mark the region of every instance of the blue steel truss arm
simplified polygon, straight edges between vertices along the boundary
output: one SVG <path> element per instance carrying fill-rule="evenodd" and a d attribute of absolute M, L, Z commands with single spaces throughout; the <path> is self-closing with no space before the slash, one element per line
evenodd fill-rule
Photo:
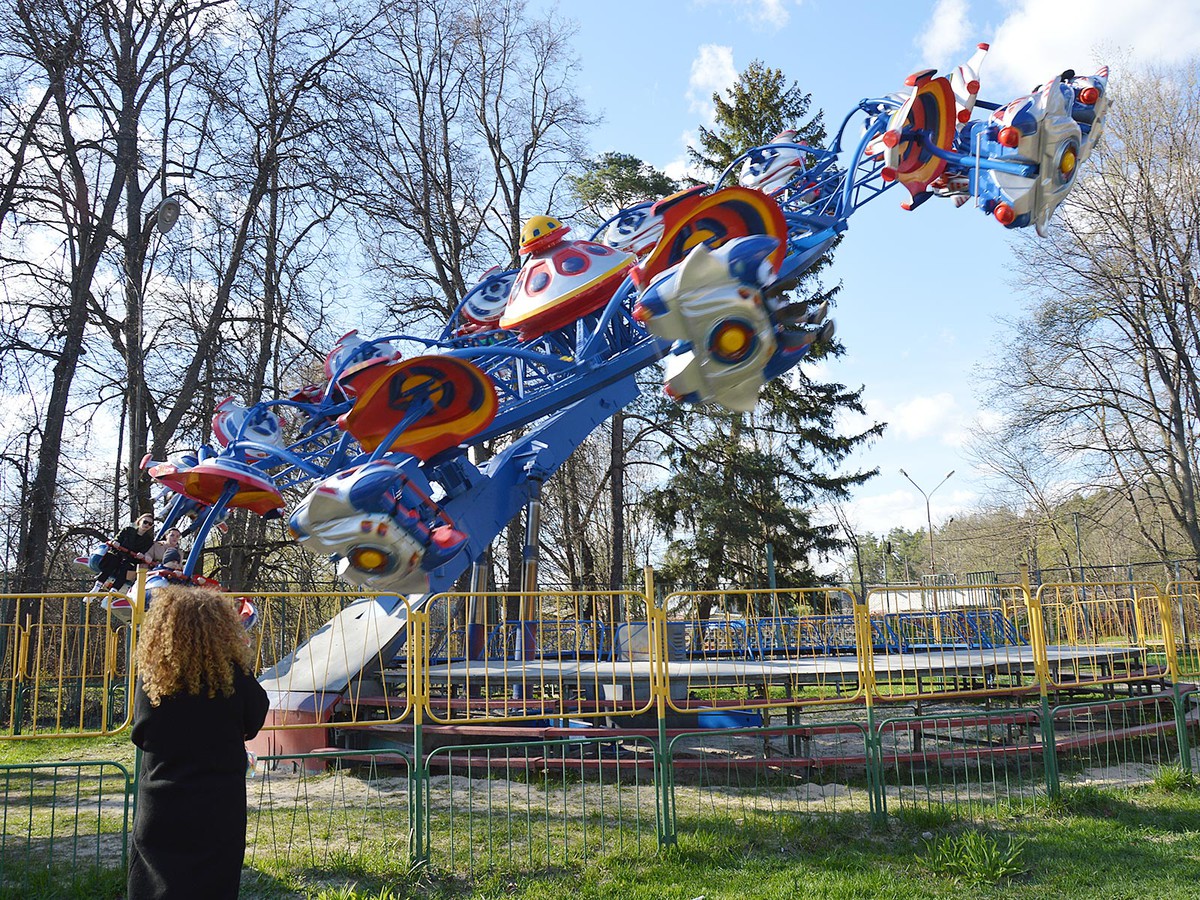
<path fill-rule="evenodd" d="M 943 149 L 934 144 L 927 133 L 922 131 L 912 131 L 905 129 L 901 139 L 915 139 L 920 141 L 924 149 L 934 156 L 959 166 L 993 170 L 1026 178 L 1035 178 L 1040 170 L 1038 164 L 1033 162 L 1023 163 L 1006 160 L 994 159 L 973 154 Z"/>
<path fill-rule="evenodd" d="M 890 98 L 864 100 L 844 118 L 831 149 L 799 145 L 813 163 L 800 169 L 787 183 L 770 193 L 789 219 L 789 244 L 805 230 L 814 234 L 824 231 L 829 233 L 811 243 L 819 243 L 846 229 L 849 217 L 859 208 L 891 188 L 895 182 L 885 182 L 882 177 L 883 162 L 866 152 L 868 145 L 887 129 L 890 112 L 900 105 Z M 847 127 L 860 113 L 868 116 L 863 132 L 854 146 L 850 160 L 843 166 L 838 166 Z M 748 150 L 730 163 L 717 180 L 717 188 L 732 179 L 735 171 L 742 162 L 765 149 L 796 149 L 796 144 L 772 143 Z M 809 263 L 815 255 L 807 255 Z"/>

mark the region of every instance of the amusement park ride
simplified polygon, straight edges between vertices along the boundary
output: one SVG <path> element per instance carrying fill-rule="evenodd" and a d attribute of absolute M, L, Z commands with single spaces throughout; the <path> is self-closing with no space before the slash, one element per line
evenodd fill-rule
<path fill-rule="evenodd" d="M 1107 103 L 1107 68 L 1089 77 L 1068 71 L 1012 102 L 996 105 L 977 98 L 985 44 L 970 60 L 946 77 L 929 70 L 913 73 L 899 92 L 861 102 L 844 119 L 829 149 L 805 145 L 790 130 L 737 158 L 715 183 L 621 210 L 586 240 L 569 238 L 569 227 L 551 216 L 536 216 L 523 225 L 520 269 L 490 272 L 466 295 L 438 337 L 344 335 L 325 359 L 326 382 L 247 408 L 225 400 L 213 419 L 216 447 L 201 447 L 197 455 L 143 465 L 170 494 L 162 529 L 190 518 L 193 542 L 184 573 L 196 574 L 205 540 L 231 509 L 244 508 L 266 518 L 283 517 L 299 544 L 336 562 L 341 578 L 370 590 L 419 599 L 450 588 L 524 506 L 539 502 L 541 486 L 593 430 L 638 395 L 637 373 L 664 359 L 666 392 L 680 401 L 714 403 L 738 412 L 753 409 L 762 384 L 796 366 L 814 343 L 833 335 L 825 307 L 787 301 L 786 293 L 846 229 L 855 210 L 899 184 L 909 211 L 935 196 L 974 206 L 1004 227 L 1044 229 L 1100 137 Z M 472 462 L 471 449 L 509 435 L 507 446 L 485 462 Z M 296 439 L 286 444 L 280 411 L 301 422 Z M 307 491 L 289 510 L 284 497 Z"/>

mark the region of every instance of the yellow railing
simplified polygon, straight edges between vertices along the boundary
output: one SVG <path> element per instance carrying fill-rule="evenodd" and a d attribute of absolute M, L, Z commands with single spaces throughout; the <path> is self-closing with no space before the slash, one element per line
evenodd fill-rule
<path fill-rule="evenodd" d="M 270 724 L 275 730 L 312 728 L 315 712 L 330 714 L 338 727 L 401 722 L 409 717 L 414 699 L 408 671 L 417 619 L 406 599 L 391 594 L 361 592 L 261 592 L 236 595 L 255 604 L 259 624 L 250 632 L 257 637 L 258 670 L 272 691 L 310 698 L 295 709 L 285 703 Z"/>
<path fill-rule="evenodd" d="M 8 623 L 0 627 L 0 660 L 0 700 L 4 712 L 7 737 L 32 738 L 63 735 L 92 736 L 116 733 L 129 725 L 133 678 L 131 626 L 104 604 L 108 597 L 98 594 L 8 595 L 0 595 L 0 608 L 5 610 Z"/>
<path fill-rule="evenodd" d="M 1166 610 L 1161 620 L 1169 627 L 1173 645 L 1175 646 L 1180 677 L 1193 679 L 1200 675 L 1200 583 L 1189 581 L 1172 581 L 1165 591 Z"/>
<path fill-rule="evenodd" d="M 1176 651 L 1166 598 L 1156 584 L 1148 582 L 1043 584 L 1034 598 L 1042 613 L 1049 687 L 1055 689 L 1154 680 L 1178 675 Z"/>
<path fill-rule="evenodd" d="M 941 586 L 905 592 L 890 588 L 869 591 L 866 605 L 871 609 L 869 638 L 874 664 L 875 695 L 895 701 L 916 700 L 933 695 L 980 696 L 1016 695 L 1037 690 L 1037 666 L 1031 638 L 1029 596 L 1022 584 L 985 586 Z"/>
<path fill-rule="evenodd" d="M 736 724 L 740 721 L 727 710 L 759 710 L 782 706 L 860 702 L 864 688 L 856 653 L 858 645 L 853 596 L 844 590 L 831 588 L 677 591 L 663 599 L 664 664 L 669 675 L 664 684 L 666 704 L 677 713 Z M 758 719 L 744 719 L 745 724 L 754 724 Z"/>
<path fill-rule="evenodd" d="M 442 593 L 430 599 L 414 617 L 428 637 L 415 660 L 427 687 L 427 722 L 453 724 L 484 718 L 514 721 L 632 716 L 651 709 L 655 634 L 646 597 L 640 592 L 576 592 L 542 591 L 528 594 L 474 593 Z"/>
<path fill-rule="evenodd" d="M 641 592 L 442 593 L 413 608 L 401 598 L 355 593 L 248 593 L 259 614 L 254 638 L 259 666 L 278 692 L 307 695 L 313 715 L 276 716 L 271 729 L 389 724 L 405 729 L 415 719 L 438 725 L 523 723 L 566 728 L 574 718 L 644 728 L 669 715 L 681 728 L 696 724 L 756 724 L 775 710 L 815 705 L 1113 690 L 1113 686 L 1165 682 L 1200 671 L 1200 583 L 1173 583 L 1165 593 L 1152 583 L 1043 585 L 1032 595 L 1022 584 L 873 590 L 860 600 L 838 589 L 676 591 L 654 604 L 651 585 Z M 9 624 L 0 626 L 0 709 L 7 718 L 0 726 L 8 737 L 109 734 L 127 727 L 140 608 L 126 625 L 90 595 L 0 596 Z"/>

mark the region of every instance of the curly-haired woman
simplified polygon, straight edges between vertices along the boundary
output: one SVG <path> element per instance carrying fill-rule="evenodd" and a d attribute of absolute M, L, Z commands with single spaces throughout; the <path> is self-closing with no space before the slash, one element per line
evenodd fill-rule
<path fill-rule="evenodd" d="M 128 880 L 128 900 L 195 898 L 206 900 L 237 897 L 245 849 L 246 819 L 246 742 L 262 727 L 269 705 L 267 694 L 253 677 L 253 657 L 233 601 L 215 591 L 176 586 L 156 589 L 141 632 L 136 657 L 139 675 L 134 702 L 132 741 L 143 750 Z"/>

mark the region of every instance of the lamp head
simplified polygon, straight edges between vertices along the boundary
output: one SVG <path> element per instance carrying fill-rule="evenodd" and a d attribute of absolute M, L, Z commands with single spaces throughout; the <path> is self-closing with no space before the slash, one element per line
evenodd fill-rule
<path fill-rule="evenodd" d="M 156 226 L 158 231 L 163 234 L 169 232 L 179 219 L 181 208 L 179 201 L 174 197 L 168 197 L 163 199 L 157 207 L 156 216 Z"/>

